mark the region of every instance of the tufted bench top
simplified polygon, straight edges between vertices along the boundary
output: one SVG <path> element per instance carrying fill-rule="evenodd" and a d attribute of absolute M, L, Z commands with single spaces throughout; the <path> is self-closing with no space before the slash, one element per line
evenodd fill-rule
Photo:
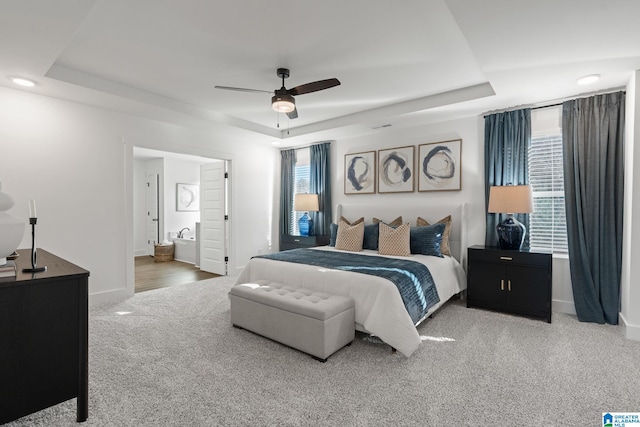
<path fill-rule="evenodd" d="M 238 284 L 232 287 L 229 294 L 273 307 L 320 320 L 325 320 L 354 307 L 354 300 L 350 297 L 328 294 L 304 288 L 297 287 L 267 280 L 258 280 L 251 283 Z"/>

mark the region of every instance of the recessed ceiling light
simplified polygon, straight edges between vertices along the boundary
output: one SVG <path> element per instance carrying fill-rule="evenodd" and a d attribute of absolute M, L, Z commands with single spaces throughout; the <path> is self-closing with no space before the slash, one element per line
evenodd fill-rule
<path fill-rule="evenodd" d="M 577 78 L 577 83 L 581 85 L 584 85 L 593 83 L 600 79 L 600 75 L 598 74 L 594 74 L 590 75 L 584 76 L 578 79 Z"/>
<path fill-rule="evenodd" d="M 26 87 L 33 87 L 35 86 L 35 82 L 32 82 L 34 81 L 23 78 L 15 77 L 10 79 L 16 84 Z"/>

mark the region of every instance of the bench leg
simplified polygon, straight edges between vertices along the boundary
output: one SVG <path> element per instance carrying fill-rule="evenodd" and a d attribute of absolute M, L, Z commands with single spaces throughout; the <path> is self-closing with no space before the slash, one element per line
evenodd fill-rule
<path fill-rule="evenodd" d="M 312 358 L 323 363 L 325 363 L 327 360 L 327 358 L 320 358 L 316 356 L 311 355 Z"/>

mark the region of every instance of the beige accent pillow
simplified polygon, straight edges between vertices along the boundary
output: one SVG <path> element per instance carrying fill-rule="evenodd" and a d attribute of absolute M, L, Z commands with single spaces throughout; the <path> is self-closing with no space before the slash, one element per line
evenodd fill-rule
<path fill-rule="evenodd" d="M 387 223 L 384 221 L 374 217 L 372 220 L 373 224 L 384 223 L 385 223 L 392 227 L 397 227 L 403 224 L 402 217 L 403 216 L 400 216 L 398 217 L 389 223 Z"/>
<path fill-rule="evenodd" d="M 382 222 L 379 225 L 379 246 L 378 250 L 381 255 L 410 256 L 410 225 L 407 223 L 394 228 Z"/>
<path fill-rule="evenodd" d="M 345 222 L 349 225 L 356 225 L 359 223 L 364 222 L 364 217 L 362 217 L 358 219 L 353 222 L 351 222 L 348 220 L 343 216 L 341 216 L 340 219 L 340 221 L 344 221 Z"/>
<path fill-rule="evenodd" d="M 338 226 L 335 249 L 356 252 L 362 251 L 363 240 L 364 236 L 364 221 L 358 223 L 354 225 L 351 225 L 341 219 Z"/>
<path fill-rule="evenodd" d="M 449 240 L 451 229 L 452 218 L 450 214 L 435 223 L 445 223 L 445 229 L 443 233 L 441 245 L 441 253 L 444 255 L 451 256 L 450 249 Z M 427 221 L 420 217 L 418 217 L 416 223 L 417 226 L 427 226 L 432 225 Z"/>

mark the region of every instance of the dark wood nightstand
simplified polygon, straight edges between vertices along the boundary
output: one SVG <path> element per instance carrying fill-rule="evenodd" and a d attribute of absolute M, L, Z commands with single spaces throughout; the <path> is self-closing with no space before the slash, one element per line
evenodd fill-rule
<path fill-rule="evenodd" d="M 280 251 L 281 251 L 299 248 L 308 248 L 318 246 L 324 246 L 329 244 L 329 236 L 302 236 L 284 235 L 280 235 Z"/>
<path fill-rule="evenodd" d="M 475 307 L 501 311 L 531 317 L 544 319 L 551 324 L 552 262 L 552 253 L 536 252 L 525 250 L 516 251 L 482 246 L 473 246 L 468 248 L 467 297 L 467 307 Z"/>

